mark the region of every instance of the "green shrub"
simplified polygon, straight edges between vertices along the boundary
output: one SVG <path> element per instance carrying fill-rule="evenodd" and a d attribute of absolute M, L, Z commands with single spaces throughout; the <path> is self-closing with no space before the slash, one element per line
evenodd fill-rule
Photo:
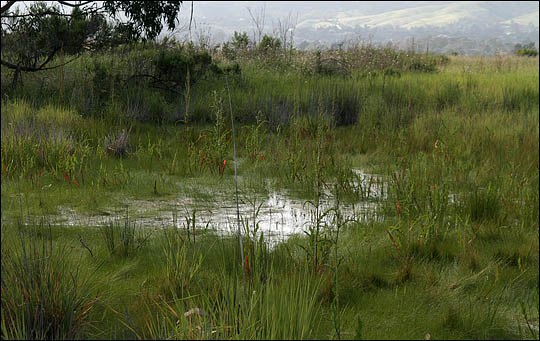
<path fill-rule="evenodd" d="M 524 56 L 531 57 L 535 57 L 539 54 L 538 53 L 536 49 L 531 49 L 525 48 L 527 49 L 519 49 L 516 53 L 517 56 Z"/>
<path fill-rule="evenodd" d="M 333 118 L 333 121 L 336 126 L 343 126 L 352 125 L 356 123 L 358 119 L 358 114 L 360 106 L 359 99 L 357 94 L 343 91 L 334 98 L 331 105 L 330 111 Z"/>
<path fill-rule="evenodd" d="M 249 39 L 246 32 L 240 33 L 235 31 L 232 41 L 224 43 L 222 51 L 225 57 L 231 60 L 236 60 L 240 53 L 247 51 L 248 48 L 252 46 L 252 42 Z"/>
<path fill-rule="evenodd" d="M 159 51 L 158 55 L 154 57 L 153 62 L 155 69 L 154 75 L 159 82 L 171 84 L 174 87 L 183 88 L 188 80 L 192 84 L 203 76 L 210 68 L 212 64 L 212 58 L 207 51 L 197 51 L 190 49 L 186 50 L 182 48 L 177 49 L 163 49 Z"/>
<path fill-rule="evenodd" d="M 271 37 L 265 34 L 262 39 L 258 46 L 259 50 L 266 54 L 270 53 L 274 53 L 278 51 L 281 47 L 281 41 L 277 38 Z"/>

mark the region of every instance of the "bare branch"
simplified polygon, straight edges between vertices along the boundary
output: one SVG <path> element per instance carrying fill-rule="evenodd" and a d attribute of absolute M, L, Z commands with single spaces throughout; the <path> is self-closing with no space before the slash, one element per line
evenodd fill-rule
<path fill-rule="evenodd" d="M 191 1 L 191 13 L 190 18 L 189 29 L 191 32 L 191 26 L 193 18 L 193 1 Z"/>
<path fill-rule="evenodd" d="M 290 11 L 288 15 L 284 20 L 278 19 L 278 26 L 277 31 L 283 45 L 284 50 L 288 49 L 292 51 L 293 45 L 294 32 L 296 28 L 298 20 L 298 13 L 295 18 Z"/>
<path fill-rule="evenodd" d="M 256 27 L 257 31 L 257 39 L 256 43 L 259 44 L 261 40 L 262 34 L 264 30 L 265 20 L 265 15 L 266 3 L 265 3 L 263 8 L 260 9 L 259 13 L 255 13 L 255 15 L 254 15 L 249 7 L 247 9 Z"/>
<path fill-rule="evenodd" d="M 52 59 L 56 53 L 57 52 L 60 50 L 60 47 L 55 47 L 48 56 L 46 60 L 38 67 L 38 70 L 42 70 L 49 61 L 52 60 Z"/>

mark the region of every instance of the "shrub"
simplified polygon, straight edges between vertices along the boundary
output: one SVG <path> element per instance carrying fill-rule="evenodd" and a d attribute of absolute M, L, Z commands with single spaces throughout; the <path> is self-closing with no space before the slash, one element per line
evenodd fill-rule
<path fill-rule="evenodd" d="M 452 106 L 458 103 L 462 95 L 463 91 L 458 82 L 447 81 L 439 84 L 438 85 L 435 95 L 436 108 L 441 111 L 443 108 Z"/>
<path fill-rule="evenodd" d="M 233 41 L 227 42 L 223 45 L 223 53 L 225 57 L 231 60 L 235 60 L 238 56 L 239 53 L 246 51 L 252 44 L 248 37 L 246 32 L 240 33 L 235 31 L 234 34 Z"/>
<path fill-rule="evenodd" d="M 524 56 L 531 57 L 535 57 L 539 54 L 538 53 L 536 49 L 531 49 L 527 48 L 525 49 L 519 49 L 516 53 L 517 56 Z"/>
<path fill-rule="evenodd" d="M 259 50 L 266 54 L 270 53 L 274 53 L 278 51 L 281 47 L 281 41 L 277 38 L 271 37 L 265 34 L 258 46 Z"/>
<path fill-rule="evenodd" d="M 335 75 L 333 74 L 350 75 L 350 67 L 349 63 L 344 56 L 340 56 L 341 58 L 330 57 L 325 59 L 321 58 L 321 51 L 316 51 L 315 71 L 317 74 L 326 75 Z"/>
<path fill-rule="evenodd" d="M 198 52 L 193 49 L 186 50 L 182 48 L 177 49 L 162 49 L 153 60 L 153 64 L 155 67 L 154 81 L 158 87 L 161 85 L 176 88 L 183 88 L 186 84 L 187 79 L 192 84 L 201 78 L 205 73 L 211 69 L 212 62 L 212 58 L 207 51 Z"/>

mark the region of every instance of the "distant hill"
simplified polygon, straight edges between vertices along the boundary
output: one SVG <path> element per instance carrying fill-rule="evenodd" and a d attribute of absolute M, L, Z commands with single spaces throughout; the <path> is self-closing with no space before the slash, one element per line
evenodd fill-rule
<path fill-rule="evenodd" d="M 264 30 L 266 34 L 280 35 L 280 25 L 293 28 L 288 33 L 293 33 L 294 42 L 296 47 L 328 47 L 338 42 L 352 40 L 386 44 L 389 42 L 400 47 L 413 39 L 420 41 L 433 41 L 432 52 L 450 53 L 443 49 L 437 51 L 441 44 L 440 40 L 452 40 L 452 49 L 465 54 L 491 54 L 497 51 L 509 52 L 515 43 L 535 42 L 538 47 L 539 13 L 539 3 L 535 1 L 386 1 L 375 2 L 355 1 L 273 1 L 269 2 L 239 1 L 224 2 L 216 1 L 194 2 L 194 23 L 190 37 L 197 39 L 207 38 L 216 44 L 230 39 L 234 31 L 247 31 L 251 39 L 257 37 L 253 16 L 262 18 L 264 8 Z M 184 24 L 189 17 L 191 3 L 186 2 L 182 16 Z M 471 41 L 484 42 L 478 44 L 469 48 Z M 456 40 L 466 42 L 464 46 L 456 45 Z M 478 50 L 478 46 L 490 47 L 486 50 Z M 186 36 L 185 28 L 178 36 Z M 496 44 L 499 48 L 491 46 L 488 44 Z"/>

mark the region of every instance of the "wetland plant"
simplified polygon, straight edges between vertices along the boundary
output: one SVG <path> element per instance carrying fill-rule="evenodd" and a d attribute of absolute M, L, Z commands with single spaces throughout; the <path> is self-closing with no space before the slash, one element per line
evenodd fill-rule
<path fill-rule="evenodd" d="M 111 155 L 116 157 L 121 158 L 127 157 L 128 153 L 129 141 L 129 136 L 131 132 L 132 126 L 128 130 L 122 129 L 119 133 L 113 134 L 109 134 L 105 139 L 105 144 L 107 153 Z"/>
<path fill-rule="evenodd" d="M 63 339 L 75 339 L 83 337 L 92 323 L 90 315 L 100 297 L 93 297 L 89 279 L 81 276 L 81 265 L 76 265 L 72 262 L 68 244 L 60 245 L 53 245 L 50 225 L 46 226 L 42 219 L 38 227 L 32 229 L 28 226 L 18 225 L 18 244 L 7 246 L 2 238 L 1 276 L 2 296 L 1 302 L 2 312 L 2 339 L 29 339 L 40 340 Z"/>
<path fill-rule="evenodd" d="M 110 220 L 104 225 L 100 227 L 101 233 L 107 249 L 111 255 L 116 254 L 123 256 L 131 255 L 144 246 L 152 234 L 153 230 L 143 231 L 141 227 L 137 227 L 135 221 L 130 221 L 128 208 L 126 208 L 126 215 L 124 220 L 119 219 L 115 220 Z"/>

